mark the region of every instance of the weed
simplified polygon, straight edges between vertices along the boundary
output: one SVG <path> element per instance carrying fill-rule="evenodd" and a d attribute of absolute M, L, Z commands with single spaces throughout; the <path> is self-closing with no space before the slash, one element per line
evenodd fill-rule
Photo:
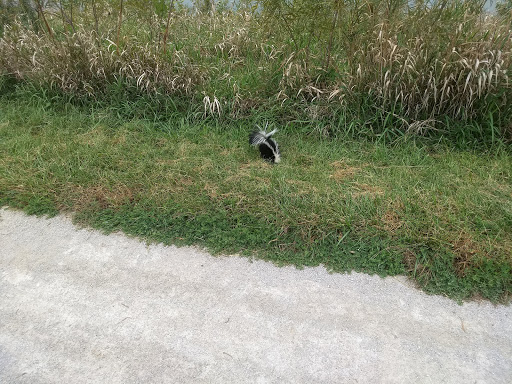
<path fill-rule="evenodd" d="M 35 10 L 25 3 L 17 13 L 7 12 L 0 44 L 0 74 L 66 94 L 75 103 L 97 103 L 116 106 L 122 116 L 162 119 L 179 112 L 201 119 L 223 121 L 249 118 L 254 114 L 325 136 L 371 137 L 386 141 L 393 141 L 412 134 L 447 138 L 465 145 L 494 145 L 511 137 L 512 107 L 509 74 L 512 64 L 510 12 L 491 15 L 484 12 L 480 1 L 421 2 L 387 1 L 305 1 L 258 0 L 253 8 L 242 2 L 237 11 L 222 9 L 194 12 L 177 4 L 128 2 L 113 3 L 99 0 L 74 9 L 38 7 L 39 22 L 34 21 Z M 138 105 L 135 111 L 129 111 L 125 101 Z"/>

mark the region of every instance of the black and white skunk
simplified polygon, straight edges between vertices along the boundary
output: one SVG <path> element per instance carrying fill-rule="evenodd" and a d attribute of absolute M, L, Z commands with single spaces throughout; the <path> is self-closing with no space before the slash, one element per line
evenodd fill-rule
<path fill-rule="evenodd" d="M 259 147 L 260 154 L 263 159 L 272 163 L 280 163 L 280 154 L 278 146 L 274 139 L 270 137 L 277 132 L 277 128 L 267 134 L 266 130 L 268 126 L 268 122 L 265 126 L 265 129 L 261 129 L 261 127 L 257 126 L 260 131 L 256 130 L 250 133 L 249 138 L 249 144 L 255 146 Z"/>

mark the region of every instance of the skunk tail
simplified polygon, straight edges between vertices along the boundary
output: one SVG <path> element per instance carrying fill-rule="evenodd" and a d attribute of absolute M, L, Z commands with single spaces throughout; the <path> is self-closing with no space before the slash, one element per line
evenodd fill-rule
<path fill-rule="evenodd" d="M 270 132 L 268 133 L 267 133 L 259 127 L 257 127 L 261 129 L 258 131 L 253 131 L 249 136 L 249 144 L 255 146 L 257 146 L 266 142 L 277 132 L 277 128 Z"/>

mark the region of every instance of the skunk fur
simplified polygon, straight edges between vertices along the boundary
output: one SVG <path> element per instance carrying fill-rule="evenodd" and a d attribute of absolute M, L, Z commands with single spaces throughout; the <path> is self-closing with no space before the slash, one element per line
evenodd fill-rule
<path fill-rule="evenodd" d="M 280 154 L 278 146 L 274 139 L 270 138 L 278 131 L 276 129 L 268 133 L 265 131 L 268 126 L 267 122 L 265 129 L 261 129 L 261 127 L 257 126 L 260 130 L 256 130 L 250 133 L 249 138 L 249 144 L 255 146 L 259 147 L 260 154 L 263 159 L 272 163 L 280 163 Z"/>

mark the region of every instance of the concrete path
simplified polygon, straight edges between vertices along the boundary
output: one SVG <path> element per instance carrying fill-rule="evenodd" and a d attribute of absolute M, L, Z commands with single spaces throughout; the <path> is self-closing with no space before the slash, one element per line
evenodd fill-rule
<path fill-rule="evenodd" d="M 460 306 L 446 298 L 428 296 L 413 288 L 402 278 L 381 278 L 362 274 L 330 275 L 322 267 L 299 271 L 291 267 L 278 268 L 268 263 L 235 257 L 213 257 L 198 249 L 148 245 L 120 234 L 106 236 L 94 231 L 76 229 L 66 217 L 43 219 L 4 209 L 0 213 L 0 383 L 361 383 L 512 383 L 512 307 L 494 306 L 487 303 L 471 303 Z"/>

